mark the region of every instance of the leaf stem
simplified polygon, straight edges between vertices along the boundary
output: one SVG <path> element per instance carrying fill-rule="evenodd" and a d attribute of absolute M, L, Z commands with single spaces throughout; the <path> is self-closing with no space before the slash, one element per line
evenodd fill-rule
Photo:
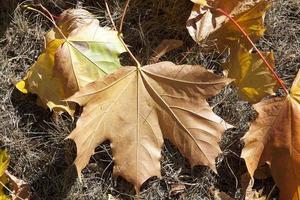
<path fill-rule="evenodd" d="M 261 52 L 256 46 L 249 36 L 245 31 L 237 22 L 237 21 L 226 12 L 220 8 L 217 8 L 213 10 L 215 10 L 217 11 L 228 18 L 241 32 L 246 38 L 252 46 L 256 51 L 263 61 L 267 67 L 273 75 L 276 80 L 283 89 L 286 94 L 288 95 L 289 93 L 287 88 L 283 81 L 280 78 L 274 70 L 273 68 L 268 62 Z"/>
<path fill-rule="evenodd" d="M 122 33 L 123 25 L 126 13 L 127 13 L 128 5 L 129 7 L 130 0 L 127 0 L 123 11 L 121 20 L 119 29 L 119 33 Z"/>
<path fill-rule="evenodd" d="M 123 13 L 121 22 L 120 27 L 118 32 L 118 36 L 120 40 L 124 47 L 130 55 L 132 59 L 136 62 L 137 66 L 137 68 L 140 68 L 141 66 L 140 62 L 139 62 L 130 50 L 124 41 L 122 37 L 122 26 L 126 12 L 127 12 L 127 10 L 130 0 L 127 0 Z M 109 7 L 107 3 L 107 0 L 105 0 L 105 5 L 109 16 L 112 24 L 113 24 L 114 28 L 115 30 L 116 28 L 116 27 L 111 14 L 110 11 Z"/>
<path fill-rule="evenodd" d="M 138 70 L 140 67 L 141 69 L 141 64 L 140 63 L 133 54 L 127 46 L 123 39 L 121 34 L 119 34 L 119 38 L 124 47 L 135 62 L 136 62 Z"/>
<path fill-rule="evenodd" d="M 115 31 L 117 31 L 117 29 L 115 23 L 113 19 L 108 5 L 107 0 L 104 0 L 106 8 L 107 11 L 111 22 Z"/>
<path fill-rule="evenodd" d="M 47 15 L 41 11 L 37 9 L 30 6 L 24 6 L 26 9 L 34 11 L 41 14 L 42 15 L 48 19 L 54 26 L 59 32 L 66 41 L 68 41 L 67 37 L 66 37 L 62 31 L 57 25 L 54 19 L 52 14 L 43 6 L 41 4 L 39 5 L 45 12 L 49 15 Z"/>

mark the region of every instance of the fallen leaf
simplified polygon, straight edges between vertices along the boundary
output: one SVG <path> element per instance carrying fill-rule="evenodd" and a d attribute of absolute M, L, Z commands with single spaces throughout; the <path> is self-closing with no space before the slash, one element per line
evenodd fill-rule
<path fill-rule="evenodd" d="M 263 190 L 258 191 L 254 189 L 253 188 L 254 183 L 254 179 L 250 177 L 249 173 L 246 173 L 241 176 L 241 190 L 244 195 L 245 193 L 245 200 L 266 200 L 267 198 L 266 196 L 262 194 L 263 192 Z"/>
<path fill-rule="evenodd" d="M 28 200 L 29 198 L 29 185 L 23 181 L 17 178 L 8 172 L 7 169 L 9 165 L 10 159 L 6 149 L 1 149 L 0 152 L 0 183 L 1 181 L 0 188 L 0 200 Z M 9 195 L 4 193 L 4 187 L 10 190 L 8 191 L 12 193 Z"/>
<path fill-rule="evenodd" d="M 214 199 L 215 200 L 234 200 L 234 199 L 224 192 L 220 191 L 219 189 L 211 188 L 210 189 L 210 193 L 213 195 Z"/>
<path fill-rule="evenodd" d="M 151 55 L 150 62 L 148 63 L 152 64 L 157 63 L 161 57 L 165 55 L 167 53 L 182 46 L 183 45 L 183 41 L 181 40 L 170 39 L 168 40 L 164 40 L 159 44 L 157 48 L 155 48 L 154 53 Z"/>
<path fill-rule="evenodd" d="M 176 65 L 170 62 L 163 62 L 140 67 L 125 67 L 106 77 L 88 85 L 67 100 L 83 105 L 83 111 L 77 123 L 77 128 L 67 137 L 75 141 L 77 148 L 77 155 L 75 162 L 78 173 L 87 165 L 97 146 L 108 139 L 111 143 L 114 165 L 113 175 L 121 176 L 134 185 L 137 192 L 145 181 L 152 176 L 160 177 L 160 170 L 161 148 L 165 139 L 171 141 L 188 160 L 192 166 L 199 165 L 208 166 L 216 172 L 215 159 L 221 151 L 218 144 L 222 134 L 228 125 L 221 118 L 214 114 L 205 99 L 216 95 L 226 84 L 231 83 L 231 79 L 220 77 L 206 70 L 200 66 L 182 65 Z"/>
<path fill-rule="evenodd" d="M 298 74 L 293 84 L 290 95 L 286 97 L 278 97 L 265 100 L 253 106 L 258 111 L 258 117 L 252 124 L 249 130 L 244 137 L 245 146 L 242 152 L 242 158 L 244 158 L 250 175 L 253 177 L 255 171 L 257 167 L 265 163 L 270 163 L 272 175 L 276 183 L 280 190 L 280 199 L 285 200 L 290 199 L 295 200 L 299 200 L 300 192 L 300 127 L 299 123 L 300 117 L 300 71 Z"/>
<path fill-rule="evenodd" d="M 171 188 L 169 192 L 169 196 L 176 196 L 182 193 L 186 190 L 186 188 L 184 184 L 177 183 L 173 183 L 172 185 L 171 183 Z"/>
<path fill-rule="evenodd" d="M 6 174 L 10 181 L 11 186 L 12 184 L 13 193 L 11 194 L 12 198 L 12 200 L 29 200 L 30 195 L 30 191 L 29 184 L 24 181 L 19 179 L 13 175 L 6 171 Z"/>
<path fill-rule="evenodd" d="M 208 5 L 206 0 L 191 0 L 193 3 L 205 6 L 209 6 Z"/>
<path fill-rule="evenodd" d="M 229 57 L 227 63 L 223 64 L 223 68 L 227 71 L 228 77 L 235 79 L 235 84 L 238 88 L 238 92 L 241 99 L 248 101 L 252 103 L 256 103 L 262 100 L 265 96 L 274 94 L 278 87 L 278 84 L 263 61 L 257 53 L 251 53 L 245 48 L 241 44 L 236 44 L 231 48 Z M 275 62 L 273 52 L 269 53 L 263 53 L 263 54 L 270 65 L 274 68 Z"/>
<path fill-rule="evenodd" d="M 225 16 L 216 11 L 215 8 L 220 8 L 226 12 L 234 18 L 237 22 L 245 31 L 255 43 L 260 37 L 262 37 L 265 31 L 264 24 L 264 16 L 271 4 L 271 0 L 262 0 L 258 1 L 254 0 L 214 0 L 210 5 L 212 8 L 195 4 L 193 8 L 190 16 L 187 22 L 187 28 L 192 38 L 198 43 L 204 41 L 204 40 L 211 41 L 218 46 L 221 51 L 226 47 L 230 47 L 233 43 L 233 41 L 239 41 L 248 49 L 252 48 L 246 38 L 242 34 L 238 28 Z"/>
<path fill-rule="evenodd" d="M 108 195 L 108 200 L 119 200 L 119 199 L 114 197 L 113 195 L 109 194 Z"/>
<path fill-rule="evenodd" d="M 22 93 L 33 93 L 38 95 L 42 106 L 59 113 L 67 111 L 72 117 L 75 106 L 64 101 L 63 100 L 70 96 L 87 84 L 94 81 L 103 76 L 111 73 L 121 67 L 119 60 L 119 55 L 126 51 L 119 37 L 117 32 L 99 26 L 99 21 L 91 14 L 87 11 L 82 9 L 72 9 L 63 12 L 57 20 L 58 29 L 54 28 L 47 33 L 45 37 L 46 43 L 46 47 L 44 51 L 39 57 L 36 63 L 31 67 L 23 80 L 15 85 Z"/>
<path fill-rule="evenodd" d="M 1 149 L 0 152 L 0 185 L 0 200 L 9 200 L 11 199 L 9 195 L 7 195 L 4 191 L 4 186 L 8 185 L 9 183 L 9 179 L 5 173 L 5 172 L 7 169 L 8 168 L 10 159 L 8 154 L 6 150 L 5 149 Z"/>

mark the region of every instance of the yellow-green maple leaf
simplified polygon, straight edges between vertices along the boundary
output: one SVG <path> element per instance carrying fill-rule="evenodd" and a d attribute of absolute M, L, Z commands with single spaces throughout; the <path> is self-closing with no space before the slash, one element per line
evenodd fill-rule
<path fill-rule="evenodd" d="M 44 51 L 39 57 L 36 63 L 30 69 L 25 78 L 15 86 L 23 93 L 33 93 L 38 95 L 41 105 L 57 112 L 67 112 L 72 116 L 74 112 L 74 104 L 70 104 L 62 100 L 70 96 L 88 83 L 92 82 L 112 72 L 121 67 L 119 59 L 119 55 L 126 51 L 119 37 L 117 32 L 99 26 L 99 21 L 89 12 L 82 9 L 71 9 L 62 13 L 57 22 L 58 28 L 53 28 L 45 37 L 46 43 L 46 47 Z"/>
<path fill-rule="evenodd" d="M 245 48 L 241 44 L 236 44 L 230 51 L 230 56 L 227 62 L 222 66 L 227 72 L 229 78 L 235 79 L 235 84 L 238 88 L 239 96 L 243 99 L 248 101 L 252 103 L 256 103 L 266 96 L 274 94 L 278 86 L 278 84 L 263 61 L 257 53 L 251 53 Z M 263 53 L 270 65 L 273 67 L 275 66 L 275 62 L 273 52 L 268 53 Z"/>

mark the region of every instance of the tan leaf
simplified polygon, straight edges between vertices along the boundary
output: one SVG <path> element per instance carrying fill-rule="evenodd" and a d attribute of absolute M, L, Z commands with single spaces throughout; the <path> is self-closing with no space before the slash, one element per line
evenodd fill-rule
<path fill-rule="evenodd" d="M 193 3 L 205 6 L 209 6 L 208 5 L 206 0 L 191 0 Z"/>
<path fill-rule="evenodd" d="M 231 48 L 230 52 L 230 56 L 227 62 L 222 66 L 226 71 L 227 69 L 228 77 L 235 79 L 235 84 L 238 88 L 239 96 L 244 100 L 248 101 L 252 103 L 256 103 L 263 99 L 265 96 L 274 94 L 278 87 L 278 84 L 263 61 L 257 53 L 251 53 L 245 48 L 241 44 L 236 44 Z M 266 59 L 270 65 L 274 68 L 275 62 L 273 52 L 269 53 L 263 53 Z"/>
<path fill-rule="evenodd" d="M 24 181 L 17 178 L 8 172 L 7 167 L 8 169 L 10 159 L 9 154 L 8 154 L 6 149 L 1 149 L 0 152 L 0 183 L 1 181 L 0 188 L 0 200 L 28 200 L 29 198 L 29 185 L 25 182 Z M 11 192 L 9 196 L 4 193 L 4 188 L 5 188 Z"/>
<path fill-rule="evenodd" d="M 9 179 L 5 173 L 9 165 L 10 159 L 10 158 L 8 154 L 6 149 L 0 149 L 0 184 L 0 200 L 8 200 L 12 199 L 8 195 L 4 193 L 4 187 L 9 184 Z"/>
<path fill-rule="evenodd" d="M 12 200 L 29 200 L 30 195 L 30 191 L 29 184 L 24 181 L 19 179 L 11 174 L 7 171 L 6 170 L 6 174 L 9 178 L 11 186 L 12 184 L 13 191 L 12 196 Z"/>
<path fill-rule="evenodd" d="M 163 40 L 155 49 L 154 52 L 151 56 L 150 60 L 150 64 L 153 64 L 158 62 L 160 58 L 166 54 L 167 53 L 182 46 L 183 45 L 183 41 L 179 40 L 171 39 L 167 40 Z"/>
<path fill-rule="evenodd" d="M 280 199 L 283 200 L 291 199 L 295 200 L 299 200 L 300 192 L 300 127 L 299 123 L 300 117 L 300 92 L 299 84 L 300 74 L 299 72 L 293 84 L 290 95 L 286 97 L 279 97 L 266 100 L 259 103 L 254 106 L 258 113 L 258 117 L 252 124 L 248 133 L 244 136 L 245 146 L 242 152 L 242 157 L 245 159 L 248 170 L 252 177 L 257 167 L 266 162 L 270 163 L 272 175 L 276 183 L 280 190 Z"/>
<path fill-rule="evenodd" d="M 254 42 L 258 40 L 261 36 L 262 37 L 265 31 L 264 24 L 264 16 L 266 11 L 271 6 L 271 1 L 267 0 L 258 0 L 260 1 L 252 0 L 216 0 L 211 3 L 211 8 L 195 4 L 193 8 L 190 16 L 187 22 L 187 28 L 189 32 L 193 39 L 197 42 L 201 42 L 206 39 L 209 41 L 216 42 L 217 46 L 222 50 L 227 47 L 231 45 L 233 41 L 239 41 L 249 49 L 252 48 L 246 39 L 233 23 L 229 21 L 227 17 L 222 15 L 213 8 L 220 8 L 232 16 L 237 22 L 241 26 Z"/>
<path fill-rule="evenodd" d="M 254 189 L 253 188 L 254 183 L 254 179 L 250 177 L 248 173 L 246 173 L 242 175 L 241 178 L 242 193 L 246 194 L 245 195 L 245 200 L 266 200 L 267 197 L 263 195 L 262 194 L 263 190 L 258 191 Z"/>
<path fill-rule="evenodd" d="M 220 191 L 219 189 L 211 188 L 210 189 L 210 193 L 213 195 L 214 199 L 215 200 L 234 200 L 234 199 L 224 192 Z"/>
<path fill-rule="evenodd" d="M 46 41 L 46 48 L 37 61 L 30 69 L 25 78 L 15 86 L 23 93 L 33 93 L 38 95 L 42 106 L 47 107 L 59 113 L 66 111 L 72 116 L 75 108 L 74 104 L 69 104 L 63 100 L 72 95 L 82 87 L 91 82 L 118 69 L 121 65 L 118 58 L 121 53 L 126 51 L 120 39 L 117 32 L 99 26 L 99 21 L 91 14 L 87 11 L 82 9 L 73 9 L 64 11 L 57 20 L 58 29 L 54 28 L 47 33 L 45 37 Z"/>
<path fill-rule="evenodd" d="M 171 141 L 190 162 L 192 166 L 199 165 L 206 165 L 215 171 L 215 158 L 220 153 L 219 142 L 222 134 L 228 125 L 212 111 L 205 99 L 216 95 L 224 86 L 233 80 L 219 77 L 199 66 L 183 65 L 178 66 L 170 62 L 161 62 L 161 63 L 139 67 L 125 67 L 106 77 L 86 86 L 69 99 L 83 106 L 83 112 L 78 121 L 76 129 L 68 137 L 75 141 L 77 148 L 77 155 L 75 163 L 79 174 L 88 163 L 91 156 L 95 153 L 94 149 L 104 141 L 110 140 L 114 163 L 114 175 L 123 177 L 129 182 L 134 184 L 137 192 L 143 183 L 152 176 L 160 177 L 160 170 L 161 148 L 165 139 Z"/>
<path fill-rule="evenodd" d="M 186 190 L 186 188 L 184 184 L 177 183 L 173 183 L 172 185 L 171 183 L 171 188 L 169 192 L 170 197 L 171 196 L 175 196 L 178 195 L 182 193 Z"/>

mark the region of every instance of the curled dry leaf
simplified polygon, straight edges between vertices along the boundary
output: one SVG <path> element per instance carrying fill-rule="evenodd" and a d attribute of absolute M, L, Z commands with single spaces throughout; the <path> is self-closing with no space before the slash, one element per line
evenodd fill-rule
<path fill-rule="evenodd" d="M 154 52 L 151 56 L 150 60 L 150 64 L 153 64 L 158 62 L 160 58 L 169 52 L 182 46 L 183 45 L 183 41 L 182 40 L 168 39 L 169 40 L 164 40 L 155 48 Z"/>
<path fill-rule="evenodd" d="M 265 31 L 264 24 L 264 17 L 266 10 L 272 5 L 270 0 L 223 0 L 214 0 L 209 2 L 210 7 L 195 4 L 193 8 L 190 16 L 187 22 L 187 28 L 192 38 L 198 43 L 204 40 L 216 42 L 217 46 L 222 50 L 227 47 L 232 45 L 233 41 L 239 41 L 243 44 L 249 49 L 253 46 L 249 46 L 248 42 L 233 23 L 229 21 L 227 17 L 222 15 L 214 9 L 216 8 L 220 8 L 232 16 L 237 22 L 241 26 L 254 42 L 258 40 L 261 36 L 262 37 Z"/>
<path fill-rule="evenodd" d="M 267 198 L 266 196 L 262 194 L 263 192 L 263 190 L 256 191 L 258 190 L 253 189 L 254 181 L 254 179 L 249 176 L 249 173 L 246 173 L 241 176 L 241 190 L 244 195 L 245 193 L 245 200 L 266 200 Z"/>
<path fill-rule="evenodd" d="M 6 172 L 7 169 L 9 165 L 10 159 L 8 154 L 6 150 L 1 149 L 0 152 L 0 185 L 0 200 L 9 200 L 11 199 L 9 195 L 7 195 L 4 191 L 4 186 L 8 185 L 9 183 L 9 179 L 5 172 Z"/>
<path fill-rule="evenodd" d="M 83 106 L 83 112 L 78 120 L 76 129 L 67 137 L 73 139 L 77 147 L 77 155 L 75 162 L 79 175 L 83 168 L 87 165 L 97 146 L 108 139 L 111 143 L 114 164 L 113 175 L 121 176 L 134 185 L 137 192 L 145 181 L 152 176 L 160 177 L 160 170 L 161 148 L 165 139 L 171 141 L 188 160 L 192 166 L 199 165 L 205 165 L 216 171 L 215 166 L 215 159 L 221 151 L 218 144 L 222 134 L 228 126 L 221 118 L 214 114 L 205 99 L 215 95 L 226 85 L 233 80 L 220 77 L 206 70 L 200 66 L 182 65 L 176 65 L 170 62 L 163 62 L 140 67 L 125 67 L 106 77 L 88 85 L 68 99 Z"/>
<path fill-rule="evenodd" d="M 45 37 L 46 45 L 44 52 L 39 57 L 37 61 L 29 70 L 25 78 L 15 86 L 23 93 L 33 93 L 38 95 L 41 105 L 57 112 L 67 112 L 72 116 L 74 112 L 74 104 L 67 103 L 63 100 L 70 96 L 87 84 L 96 80 L 101 77 L 110 73 L 121 67 L 118 56 L 122 53 L 126 51 L 119 37 L 117 32 L 99 26 L 99 21 L 91 14 L 87 11 L 82 9 L 71 9 L 63 12 L 57 20 L 57 24 L 58 28 L 54 28 L 47 33 Z"/>
<path fill-rule="evenodd" d="M 280 199 L 285 200 L 290 199 L 295 200 L 299 200 L 300 194 L 300 127 L 299 123 L 300 117 L 300 71 L 298 74 L 293 84 L 290 95 L 286 97 L 278 97 L 269 99 L 261 102 L 253 106 L 258 111 L 258 117 L 251 126 L 249 130 L 243 139 L 245 143 L 245 147 L 242 151 L 242 158 L 244 158 L 250 175 L 253 176 L 257 167 L 266 162 L 270 163 L 272 175 L 276 183 L 280 190 Z"/>
<path fill-rule="evenodd" d="M 208 6 L 208 4 L 206 0 L 191 0 L 193 3 L 205 6 Z"/>
<path fill-rule="evenodd" d="M 278 84 L 269 70 L 265 65 L 263 61 L 257 53 L 251 53 L 245 48 L 239 44 L 235 44 L 230 50 L 230 55 L 227 62 L 223 66 L 229 78 L 235 79 L 235 84 L 238 88 L 238 92 L 240 97 L 244 100 L 248 101 L 252 103 L 256 103 L 263 99 L 265 96 L 274 94 L 278 87 Z M 273 52 L 269 53 L 263 53 L 266 59 L 270 65 L 274 68 L 275 62 Z"/>
<path fill-rule="evenodd" d="M 224 192 L 223 192 L 218 189 L 214 188 L 210 188 L 210 190 L 209 190 L 212 195 L 213 195 L 214 199 L 215 200 L 234 200 L 234 199 Z"/>
<path fill-rule="evenodd" d="M 29 184 L 24 181 L 19 179 L 7 171 L 6 172 L 7 177 L 8 175 L 10 182 L 11 187 L 12 185 L 13 193 L 10 195 L 12 196 L 12 200 L 28 200 L 30 195 L 30 191 Z"/>
<path fill-rule="evenodd" d="M 1 181 L 0 188 L 0 200 L 28 200 L 29 198 L 29 185 L 25 182 L 24 181 L 17 178 L 8 172 L 7 169 L 8 168 L 10 159 L 8 154 L 6 150 L 2 149 L 1 151 L 0 149 L 0 183 Z M 4 187 L 8 188 L 12 194 L 8 195 L 4 193 Z"/>

